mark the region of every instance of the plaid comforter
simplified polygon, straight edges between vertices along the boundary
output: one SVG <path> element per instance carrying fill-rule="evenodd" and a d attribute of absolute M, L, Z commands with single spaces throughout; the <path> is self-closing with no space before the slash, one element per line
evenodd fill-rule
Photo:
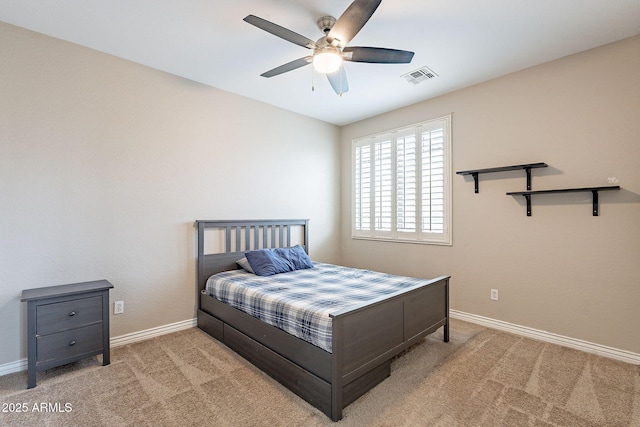
<path fill-rule="evenodd" d="M 323 349 L 331 353 L 332 321 L 329 315 L 350 306 L 369 301 L 393 292 L 417 285 L 426 280 L 314 262 L 314 268 L 300 270 L 263 277 L 248 273 L 240 269 L 215 274 L 208 279 L 206 289 L 209 295 L 246 313 Z"/>

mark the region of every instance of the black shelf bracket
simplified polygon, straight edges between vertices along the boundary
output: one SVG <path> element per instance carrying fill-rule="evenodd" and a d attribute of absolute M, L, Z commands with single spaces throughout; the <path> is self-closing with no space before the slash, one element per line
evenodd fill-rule
<path fill-rule="evenodd" d="M 479 174 L 485 173 L 489 173 L 502 172 L 516 170 L 525 170 L 526 174 L 527 186 L 526 185 L 527 190 L 531 190 L 532 187 L 531 182 L 531 169 L 538 168 L 548 167 L 547 163 L 534 163 L 518 165 L 500 167 L 481 169 L 461 171 L 456 172 L 457 174 L 462 175 L 471 175 L 474 180 L 474 192 L 479 194 Z"/>
<path fill-rule="evenodd" d="M 527 216 L 531 216 L 532 211 L 531 210 L 531 195 L 529 194 L 523 194 L 526 200 L 526 208 Z"/>
<path fill-rule="evenodd" d="M 601 191 L 620 190 L 620 186 L 605 186 L 603 187 L 596 187 L 574 188 L 562 189 L 542 190 L 534 191 L 512 192 L 508 192 L 505 194 L 514 196 L 519 195 L 523 196 L 526 200 L 527 208 L 527 216 L 531 216 L 531 196 L 537 194 L 569 193 L 572 192 L 592 192 L 592 212 L 593 216 L 599 216 L 599 207 L 598 192 Z"/>

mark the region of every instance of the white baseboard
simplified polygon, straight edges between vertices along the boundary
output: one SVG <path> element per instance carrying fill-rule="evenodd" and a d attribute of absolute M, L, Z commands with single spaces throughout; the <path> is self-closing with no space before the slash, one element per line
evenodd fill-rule
<path fill-rule="evenodd" d="M 197 326 L 197 319 L 194 318 L 162 326 L 111 338 L 110 343 L 111 348 L 117 347 L 141 341 L 166 334 L 191 328 Z M 0 365 L 0 376 L 22 371 L 27 370 L 28 363 L 26 358 Z"/>
<path fill-rule="evenodd" d="M 1 376 L 13 373 L 27 370 L 28 363 L 26 358 L 16 361 L 7 363 L 0 365 L 0 376 Z"/>
<path fill-rule="evenodd" d="M 151 338 L 195 327 L 198 319 L 194 318 L 162 326 L 141 331 L 123 335 L 116 337 L 110 339 L 110 344 L 112 348 L 129 344 L 145 340 Z"/>
<path fill-rule="evenodd" d="M 456 310 L 450 309 L 450 317 L 461 320 L 499 330 L 534 339 L 541 341 L 563 346 L 633 364 L 640 365 L 640 354 L 635 353 L 585 341 L 548 332 L 502 321 Z"/>
<path fill-rule="evenodd" d="M 633 364 L 640 365 L 640 354 L 635 353 L 585 341 L 556 334 L 506 322 L 460 311 L 451 309 L 449 314 L 453 318 L 526 337 L 583 351 Z M 170 333 L 191 328 L 198 324 L 195 318 L 111 338 L 110 343 L 112 348 L 137 342 Z M 27 370 L 27 358 L 0 365 L 0 376 Z"/>

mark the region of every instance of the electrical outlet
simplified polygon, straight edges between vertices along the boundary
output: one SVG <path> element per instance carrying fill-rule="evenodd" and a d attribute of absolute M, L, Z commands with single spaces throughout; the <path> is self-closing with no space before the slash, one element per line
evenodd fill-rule
<path fill-rule="evenodd" d="M 124 301 L 115 301 L 114 304 L 114 314 L 122 314 L 124 311 Z"/>
<path fill-rule="evenodd" d="M 491 291 L 490 296 L 491 300 L 495 300 L 495 301 L 499 300 L 499 293 L 498 289 L 491 289 Z"/>

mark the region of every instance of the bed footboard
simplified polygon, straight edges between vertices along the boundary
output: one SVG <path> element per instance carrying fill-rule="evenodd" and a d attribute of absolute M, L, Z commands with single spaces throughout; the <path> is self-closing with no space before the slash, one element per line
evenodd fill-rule
<path fill-rule="evenodd" d="M 389 361 L 393 357 L 419 341 L 427 335 L 444 326 L 444 341 L 449 342 L 448 324 L 449 314 L 448 300 L 449 292 L 449 276 L 443 276 L 416 287 L 379 300 L 372 303 L 333 314 L 333 335 L 332 404 L 332 420 L 336 421 L 342 418 L 342 409 L 350 403 L 344 394 L 344 390 L 353 382 Z M 371 387 L 355 390 L 356 398 L 368 391 Z"/>

